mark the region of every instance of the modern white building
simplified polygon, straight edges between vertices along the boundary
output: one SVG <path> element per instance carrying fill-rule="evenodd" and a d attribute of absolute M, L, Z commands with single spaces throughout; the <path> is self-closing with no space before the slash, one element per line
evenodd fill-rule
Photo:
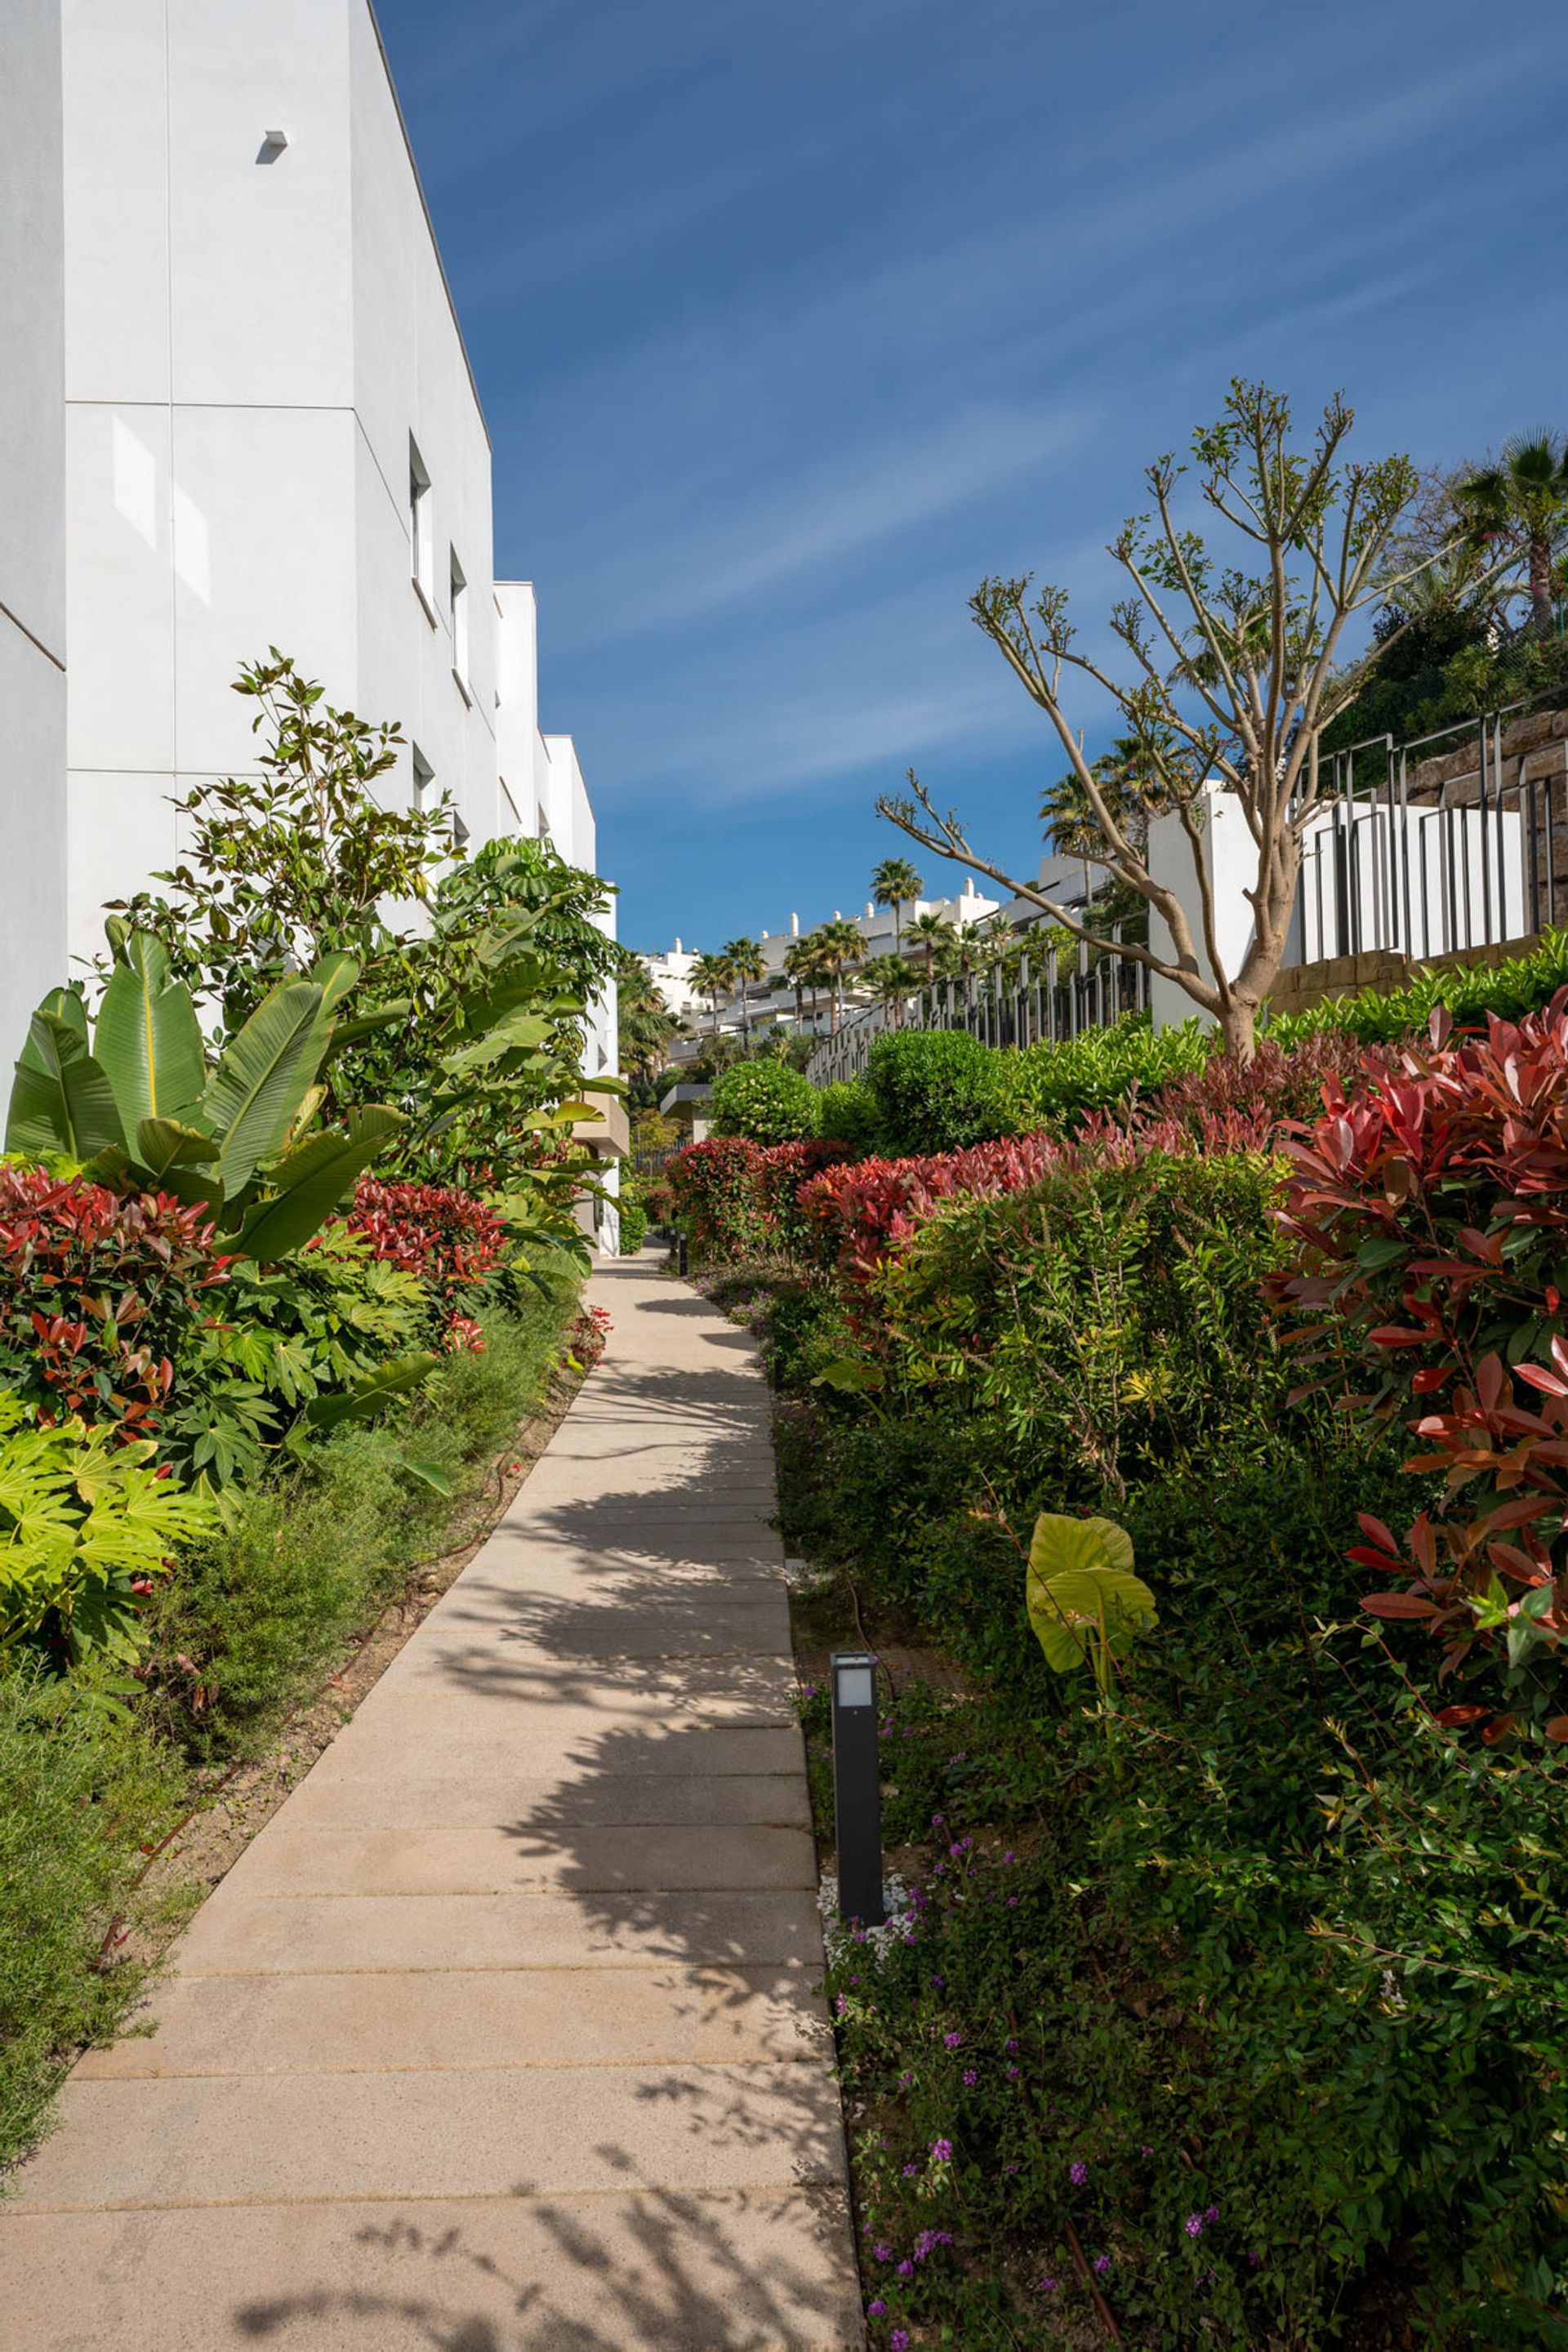
<path fill-rule="evenodd" d="M 16 1037 L 37 997 L 101 947 L 103 902 L 130 894 L 182 853 L 177 800 L 198 780 L 254 768 L 253 706 L 230 690 L 240 663 L 285 650 L 338 706 L 403 723 L 407 747 L 377 790 L 408 805 L 450 793 L 461 839 L 545 833 L 573 864 L 595 865 L 594 820 L 571 739 L 540 731 L 532 588 L 493 579 L 490 442 L 370 0 L 268 0 L 267 7 L 196 0 L 15 0 L 0 20 L 0 310 L 6 357 L 1 400 L 20 417 L 0 438 L 3 782 L 10 810 L 0 955 L 0 1023 Z M 615 1066 L 614 994 L 598 1011 L 590 1064 Z"/>

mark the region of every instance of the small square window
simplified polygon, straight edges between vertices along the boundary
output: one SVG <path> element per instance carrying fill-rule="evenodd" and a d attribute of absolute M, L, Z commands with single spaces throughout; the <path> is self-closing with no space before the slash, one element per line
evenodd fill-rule
<path fill-rule="evenodd" d="M 435 780 L 433 768 L 415 743 L 411 748 L 413 784 L 413 803 L 416 811 L 423 812 L 433 805 L 435 795 Z"/>

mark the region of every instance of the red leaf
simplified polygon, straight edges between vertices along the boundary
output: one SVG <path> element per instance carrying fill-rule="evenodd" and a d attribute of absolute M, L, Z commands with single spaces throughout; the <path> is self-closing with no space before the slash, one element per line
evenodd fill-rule
<path fill-rule="evenodd" d="M 1360 1605 L 1365 1612 L 1381 1618 L 1403 1620 L 1430 1619 L 1441 1613 L 1434 1603 L 1415 1594 L 1394 1592 L 1363 1597 Z"/>
<path fill-rule="evenodd" d="M 1546 1738 L 1557 1743 L 1568 1743 L 1568 1715 L 1561 1715 L 1548 1720 L 1544 1727 Z"/>
<path fill-rule="evenodd" d="M 1454 1704 L 1438 1710 L 1434 1718 L 1437 1724 L 1447 1727 L 1460 1727 L 1468 1725 L 1485 1717 L 1489 1710 L 1482 1706 L 1465 1704 Z M 1568 1717 L 1563 1720 L 1568 1726 Z"/>
<path fill-rule="evenodd" d="M 1363 1533 L 1383 1550 L 1397 1558 L 1400 1552 L 1400 1547 L 1397 1540 L 1385 1523 L 1369 1513 L 1358 1513 L 1358 1522 Z"/>

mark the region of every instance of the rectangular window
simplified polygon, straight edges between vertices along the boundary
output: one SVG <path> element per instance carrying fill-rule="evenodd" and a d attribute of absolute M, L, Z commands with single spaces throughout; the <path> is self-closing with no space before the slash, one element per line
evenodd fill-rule
<path fill-rule="evenodd" d="M 432 622 L 436 617 L 434 600 L 434 541 L 431 524 L 430 477 L 412 436 L 409 444 L 409 503 L 412 578 Z"/>
<path fill-rule="evenodd" d="M 449 548 L 449 594 L 452 628 L 452 664 L 454 676 L 466 701 L 470 701 L 468 596 L 466 578 L 455 550 Z"/>
<path fill-rule="evenodd" d="M 435 796 L 434 786 L 434 770 L 416 744 L 412 744 L 411 751 L 413 782 L 413 800 L 415 810 L 422 812 L 433 805 Z"/>
<path fill-rule="evenodd" d="M 537 837 L 542 841 L 551 838 L 549 820 L 543 803 L 537 803 Z"/>

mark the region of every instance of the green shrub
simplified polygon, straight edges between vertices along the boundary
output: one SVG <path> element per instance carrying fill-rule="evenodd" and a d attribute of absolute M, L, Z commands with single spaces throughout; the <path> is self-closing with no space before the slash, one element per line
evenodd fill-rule
<path fill-rule="evenodd" d="M 803 1073 L 776 1059 L 740 1062 L 721 1074 L 714 1083 L 711 1106 L 713 1135 L 721 1138 L 741 1138 L 766 1146 L 806 1139 L 817 1132 L 817 1094 Z"/>
<path fill-rule="evenodd" d="M 875 1155 L 885 1150 L 879 1103 L 875 1091 L 865 1077 L 826 1085 L 817 1091 L 818 1132 L 826 1139 L 835 1139 L 844 1143 L 856 1159 Z"/>
<path fill-rule="evenodd" d="M 871 1047 L 867 1078 L 876 1101 L 882 1134 L 881 1149 L 890 1157 L 926 1155 L 957 1150 L 1014 1131 L 1011 1114 L 999 1087 L 999 1069 L 1004 1057 L 963 1030 L 902 1031 L 880 1036 Z"/>
<path fill-rule="evenodd" d="M 640 1198 L 623 1193 L 619 1205 L 620 1252 L 624 1255 L 635 1255 L 642 1247 L 649 1223 L 647 1207 Z"/>
<path fill-rule="evenodd" d="M 1384 993 L 1370 990 L 1331 1001 L 1306 1013 L 1270 1020 L 1265 1033 L 1287 1046 L 1321 1029 L 1337 1029 L 1366 1044 L 1388 1043 L 1426 1029 L 1432 1011 L 1440 1004 L 1448 1008 L 1458 1026 L 1482 1026 L 1489 1013 L 1514 1021 L 1544 1007 L 1568 981 L 1568 930 L 1552 930 L 1530 952 L 1488 969 L 1447 968 L 1420 972 L 1406 987 Z"/>
<path fill-rule="evenodd" d="M 1075 1039 L 1005 1052 L 998 1055 L 997 1090 L 1015 1132 L 1027 1132 L 1041 1126 L 1066 1130 L 1086 1113 L 1123 1102 L 1135 1089 L 1145 1097 L 1170 1079 L 1201 1068 L 1218 1048 L 1218 1040 L 1194 1018 L 1156 1034 L 1147 1014 L 1127 1014 L 1110 1027 L 1084 1032 Z"/>
<path fill-rule="evenodd" d="M 127 1961 L 107 1970 L 99 1965 L 101 1946 L 116 1915 L 130 1907 L 132 1883 L 152 1846 L 174 1825 L 183 1802 L 184 1778 L 91 1673 L 68 1680 L 47 1678 L 37 1662 L 0 1655 L 0 2165 L 18 2158 L 39 2130 L 67 2053 L 113 2030 L 144 1978 Z"/>
<path fill-rule="evenodd" d="M 1282 1187 L 1276 1163 L 1258 1155 L 1167 1157 L 1155 1151 L 1131 1164 L 1059 1170 L 1026 1191 L 955 1202 L 925 1221 L 872 1279 L 868 1337 L 895 1391 L 941 1397 L 943 1410 L 968 1419 L 978 1455 L 1029 1510 L 1121 1496 L 1136 1478 L 1209 1446 L 1238 1427 L 1262 1425 L 1289 1384 L 1272 1345 L 1261 1280 L 1284 1255 L 1275 1213 Z"/>

